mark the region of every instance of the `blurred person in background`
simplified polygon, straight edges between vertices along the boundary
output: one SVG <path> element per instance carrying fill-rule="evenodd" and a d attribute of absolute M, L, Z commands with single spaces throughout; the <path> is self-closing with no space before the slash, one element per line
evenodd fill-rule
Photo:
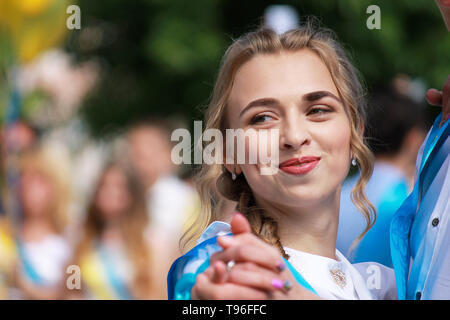
<path fill-rule="evenodd" d="M 47 150 L 37 147 L 22 154 L 19 161 L 20 179 L 19 196 L 22 209 L 22 216 L 18 219 L 14 219 L 18 224 L 15 228 L 16 247 L 19 258 L 13 281 L 14 288 L 10 297 L 14 299 L 57 299 L 62 298 L 64 292 L 65 276 L 65 266 L 71 256 L 71 248 L 63 235 L 66 224 L 68 205 L 70 198 L 70 188 L 63 168 L 60 161 Z"/>
<path fill-rule="evenodd" d="M 10 222 L 7 218 L 5 213 L 0 215 L 0 300 L 5 300 L 9 298 L 9 289 L 14 273 L 14 268 L 17 262 L 17 253 L 16 246 L 13 235 Z"/>
<path fill-rule="evenodd" d="M 7 153 L 6 152 L 6 148 L 14 148 L 15 151 L 20 152 L 24 151 L 31 148 L 35 144 L 37 140 L 38 134 L 35 128 L 33 128 L 30 124 L 23 120 L 19 120 L 7 126 L 4 132 L 4 137 L 2 137 L 2 140 L 6 138 L 5 143 L 3 146 L 3 152 Z"/>
<path fill-rule="evenodd" d="M 373 226 L 363 237 L 360 242 L 356 241 L 363 232 L 367 223 L 351 200 L 350 195 L 358 180 L 359 173 L 346 180 L 342 186 L 340 214 L 337 242 L 337 248 L 353 263 L 374 261 L 392 268 L 390 249 L 389 230 L 392 217 L 410 192 L 414 179 L 415 163 L 418 151 L 426 135 L 429 124 L 426 120 L 425 107 L 399 92 L 393 88 L 385 88 L 374 94 L 368 113 L 368 122 L 366 126 L 366 136 L 371 149 L 375 156 L 375 163 L 373 173 L 366 187 L 366 195 L 375 207 L 377 211 L 377 218 Z"/>
<path fill-rule="evenodd" d="M 103 170 L 87 211 L 87 215 L 82 232 L 82 236 L 75 253 L 75 264 L 80 266 L 82 283 L 83 296 L 78 298 L 103 299 L 166 299 L 166 292 L 165 277 L 171 260 L 167 254 L 167 262 L 163 261 L 164 255 L 160 252 L 164 250 L 155 239 L 145 232 L 149 219 L 147 214 L 144 190 L 136 174 L 130 166 L 117 162 L 112 162 Z"/>
<path fill-rule="evenodd" d="M 13 190 L 17 188 L 18 177 L 15 168 L 11 168 L 11 163 L 16 163 L 17 161 L 10 156 L 17 156 L 21 153 L 33 147 L 37 140 L 38 136 L 37 130 L 24 120 L 19 120 L 0 128 L 0 144 L 1 148 L 0 153 L 0 216 L 5 213 L 6 200 L 7 198 L 15 195 L 6 193 L 6 185 L 8 185 L 8 189 Z"/>
<path fill-rule="evenodd" d="M 6 193 L 7 185 L 11 182 L 18 186 L 18 177 L 16 169 L 11 171 L 11 167 L 6 165 L 12 163 L 18 162 L 7 158 L 7 156 L 16 155 L 29 149 L 35 144 L 37 137 L 37 131 L 26 122 L 21 119 L 16 122 L 0 127 L 0 225 L 0 299 L 7 299 L 10 293 L 9 289 L 14 273 L 14 268 L 17 262 L 17 249 L 12 228 L 10 219 L 6 212 L 7 199 L 11 197 L 17 198 L 17 194 L 10 189 Z"/>
<path fill-rule="evenodd" d="M 171 153 L 172 147 L 170 125 L 159 119 L 153 120 L 149 119 L 136 123 L 130 129 L 127 135 L 127 139 L 129 144 L 131 161 L 136 168 L 147 192 L 147 205 L 154 227 L 151 233 L 159 233 L 161 241 L 165 241 L 167 245 L 176 250 L 179 256 L 178 242 L 181 236 L 184 223 L 188 218 L 193 216 L 198 209 L 200 204 L 198 195 L 192 187 L 177 176 L 177 166 L 171 161 Z"/>

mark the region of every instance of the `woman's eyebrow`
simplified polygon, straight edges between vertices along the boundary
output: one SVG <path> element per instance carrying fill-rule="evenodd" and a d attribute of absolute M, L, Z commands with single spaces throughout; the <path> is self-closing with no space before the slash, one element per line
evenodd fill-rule
<path fill-rule="evenodd" d="M 341 103 L 342 103 L 341 99 L 332 93 L 328 91 L 313 91 L 315 92 L 311 92 L 304 95 L 302 100 L 309 102 L 313 102 L 321 99 L 325 97 L 330 97 Z"/>
<path fill-rule="evenodd" d="M 251 102 L 240 112 L 239 117 L 241 117 L 245 112 L 254 107 L 269 106 L 274 106 L 279 105 L 279 101 L 277 99 L 271 98 L 261 98 Z M 332 93 L 328 91 L 313 91 L 315 92 L 311 92 L 304 95 L 303 96 L 302 100 L 310 102 L 313 102 L 321 99 L 325 97 L 330 97 L 341 103 L 343 102 L 338 97 Z"/>
<path fill-rule="evenodd" d="M 279 101 L 277 99 L 271 98 L 260 98 L 262 99 L 258 99 L 251 102 L 240 112 L 239 117 L 241 117 L 243 113 L 244 113 L 253 107 L 268 106 L 270 106 L 279 105 Z"/>

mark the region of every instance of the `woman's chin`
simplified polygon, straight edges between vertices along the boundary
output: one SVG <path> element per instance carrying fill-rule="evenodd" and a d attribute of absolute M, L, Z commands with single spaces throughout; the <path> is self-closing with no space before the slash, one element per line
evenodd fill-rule
<path fill-rule="evenodd" d="M 309 207 L 313 207 L 322 204 L 328 197 L 322 192 L 311 192 L 311 189 L 303 188 L 293 188 L 291 187 L 287 193 L 281 192 L 278 190 L 274 190 L 272 194 L 272 198 L 271 202 L 277 203 L 281 206 L 293 208 Z"/>

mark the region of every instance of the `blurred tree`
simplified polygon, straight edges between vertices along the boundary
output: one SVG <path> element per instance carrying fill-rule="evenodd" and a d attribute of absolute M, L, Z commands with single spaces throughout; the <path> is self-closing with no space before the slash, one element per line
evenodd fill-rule
<path fill-rule="evenodd" d="M 422 77 L 429 85 L 441 87 L 449 72 L 450 66 L 450 39 L 437 7 L 433 1 L 423 0 L 412 1 L 406 0 L 389 1 L 385 0 L 326 0 L 306 1 L 302 0 L 282 1 L 252 1 L 243 6 L 241 1 L 232 0 L 224 2 L 224 15 L 230 19 L 222 19 L 226 23 L 224 29 L 236 36 L 254 27 L 263 14 L 266 7 L 271 4 L 288 4 L 294 6 L 301 16 L 310 15 L 316 16 L 322 21 L 323 25 L 335 31 L 353 57 L 355 63 L 368 83 L 369 87 L 383 85 L 399 72 L 405 73 L 413 77 Z M 381 10 L 381 30 L 369 30 L 366 26 L 366 21 L 370 14 L 365 13 L 368 5 L 378 5 Z"/>
<path fill-rule="evenodd" d="M 42 52 L 60 44 L 68 31 L 65 25 L 66 13 L 66 8 L 68 4 L 68 0 L 24 0 L 20 1 L 12 0 L 2 0 L 0 3 L 0 122 L 3 122 L 7 111 L 6 105 L 14 103 L 14 97 L 18 95 L 15 88 L 16 84 L 12 78 L 11 72 L 13 67 L 17 67 L 30 62 Z M 19 114 L 20 104 L 20 99 L 17 98 L 18 104 L 9 110 L 10 113 L 15 113 Z"/>
<path fill-rule="evenodd" d="M 101 86 L 87 99 L 82 112 L 90 124 L 95 135 L 103 135 L 147 114 L 167 115 L 180 114 L 190 119 L 196 112 L 195 107 L 207 101 L 214 73 L 225 45 L 223 34 L 218 17 L 220 13 L 217 0 L 202 0 L 189 3 L 181 0 L 169 1 L 145 0 L 129 1 L 126 5 L 121 1 L 114 0 L 103 4 L 85 0 L 79 2 L 82 9 L 82 27 L 80 31 L 73 32 L 67 46 L 69 50 L 76 52 L 80 61 L 94 56 L 98 57 L 103 70 Z"/>
<path fill-rule="evenodd" d="M 421 77 L 427 86 L 441 87 L 450 69 L 450 39 L 435 3 L 429 0 L 395 0 L 344 0 L 284 1 L 250 0 L 245 2 L 233 0 L 200 0 L 188 2 L 181 0 L 135 0 L 126 2 L 113 0 L 99 2 L 86 0 L 79 0 L 82 13 L 82 29 L 71 32 L 66 49 L 76 53 L 79 60 L 97 57 L 102 67 L 103 75 L 100 85 L 85 102 L 82 112 L 95 135 L 108 134 L 111 130 L 122 127 L 131 121 L 148 114 L 166 115 L 181 114 L 189 120 L 204 118 L 198 107 L 207 103 L 220 62 L 220 58 L 232 39 L 259 25 L 265 9 L 272 4 L 289 4 L 295 7 L 301 16 L 314 15 L 320 18 L 324 26 L 333 29 L 351 54 L 354 62 L 362 73 L 370 89 L 386 84 L 398 73 L 405 73 L 412 77 Z M 374 4 L 381 8 L 381 30 L 370 30 L 366 27 L 367 7 Z"/>

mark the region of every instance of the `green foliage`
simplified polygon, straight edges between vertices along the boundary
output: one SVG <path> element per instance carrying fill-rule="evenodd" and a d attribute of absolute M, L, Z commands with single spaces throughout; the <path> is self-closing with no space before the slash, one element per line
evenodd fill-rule
<path fill-rule="evenodd" d="M 102 80 L 99 86 L 85 102 L 82 112 L 96 136 L 105 134 L 145 115 L 182 115 L 188 120 L 204 118 L 198 107 L 207 103 L 222 55 L 232 39 L 258 25 L 268 5 L 284 3 L 293 5 L 301 16 L 312 15 L 319 17 L 324 26 L 333 29 L 349 51 L 370 89 L 386 84 L 399 72 L 422 78 L 428 86 L 440 88 L 449 72 L 450 38 L 437 8 L 432 0 L 340 0 L 280 1 L 254 0 L 250 1 L 222 0 L 198 0 L 194 1 L 172 0 L 95 1 L 81 0 L 79 4 L 82 11 L 82 30 L 72 32 L 67 43 L 67 49 L 76 53 L 79 60 L 97 57 L 103 68 Z M 366 8 L 373 3 L 381 8 L 381 30 L 369 30 L 366 26 L 367 15 Z M 88 30 L 98 29 L 103 35 L 98 43 L 89 46 L 83 45 Z"/>
<path fill-rule="evenodd" d="M 7 35 L 5 30 L 0 27 L 0 127 L 3 123 L 6 116 L 6 108 L 9 102 L 8 100 L 9 90 L 8 73 L 8 69 L 12 64 L 13 59 L 12 55 L 11 42 Z"/>

